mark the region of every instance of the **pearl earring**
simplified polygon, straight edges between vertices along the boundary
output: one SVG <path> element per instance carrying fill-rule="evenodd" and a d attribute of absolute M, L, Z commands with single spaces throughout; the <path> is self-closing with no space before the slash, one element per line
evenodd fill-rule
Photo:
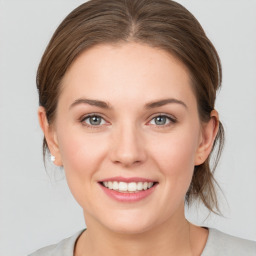
<path fill-rule="evenodd" d="M 50 158 L 50 159 L 53 163 L 55 160 L 55 156 L 51 155 Z"/>

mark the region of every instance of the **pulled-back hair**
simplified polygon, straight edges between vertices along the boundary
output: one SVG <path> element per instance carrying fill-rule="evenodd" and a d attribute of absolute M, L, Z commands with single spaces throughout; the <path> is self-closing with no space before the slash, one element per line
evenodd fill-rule
<path fill-rule="evenodd" d="M 208 122 L 215 104 L 216 92 L 221 85 L 222 73 L 220 59 L 213 45 L 208 38 L 196 18 L 186 9 L 182 5 L 170 0 L 92 0 L 83 4 L 70 13 L 57 28 L 45 51 L 38 69 L 37 78 L 37 86 L 39 94 L 39 104 L 44 107 L 49 124 L 54 121 L 59 96 L 61 92 L 61 82 L 67 70 L 78 56 L 85 50 L 96 45 L 135 42 L 144 44 L 162 49 L 179 59 L 188 69 L 190 74 L 192 87 L 197 100 L 198 110 L 201 122 Z M 185 199 L 190 202 L 192 198 L 199 198 L 210 211 L 218 210 L 218 206 L 214 183 L 213 173 L 220 156 L 224 141 L 224 131 L 221 121 L 212 151 L 217 147 L 215 160 L 212 170 L 210 170 L 210 160 L 211 154 L 203 164 L 195 166 L 192 181 Z M 44 157 L 48 148 L 47 143 L 44 137 L 43 148 Z"/>

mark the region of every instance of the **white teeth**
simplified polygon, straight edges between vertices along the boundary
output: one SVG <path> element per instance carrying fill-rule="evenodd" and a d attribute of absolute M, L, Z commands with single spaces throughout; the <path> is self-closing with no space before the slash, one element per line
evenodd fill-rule
<path fill-rule="evenodd" d="M 119 191 L 127 191 L 128 184 L 124 182 L 119 182 Z"/>
<path fill-rule="evenodd" d="M 113 190 L 118 190 L 119 189 L 119 185 L 117 181 L 114 181 L 113 184 Z"/>
<path fill-rule="evenodd" d="M 128 191 L 131 192 L 135 192 L 137 188 L 137 186 L 135 182 L 131 182 L 133 183 L 128 183 Z"/>
<path fill-rule="evenodd" d="M 153 182 L 149 182 L 148 184 L 148 188 L 151 188 L 153 186 Z"/>
<path fill-rule="evenodd" d="M 137 190 L 141 191 L 143 188 L 143 183 L 142 182 L 138 182 L 137 185 Z"/>
<path fill-rule="evenodd" d="M 130 183 L 114 181 L 104 181 L 103 184 L 106 187 L 110 189 L 112 189 L 121 192 L 137 192 L 142 190 L 146 190 L 152 187 L 153 186 L 153 182 L 130 182 Z"/>
<path fill-rule="evenodd" d="M 108 183 L 108 187 L 109 189 L 113 189 L 113 184 L 110 180 Z"/>

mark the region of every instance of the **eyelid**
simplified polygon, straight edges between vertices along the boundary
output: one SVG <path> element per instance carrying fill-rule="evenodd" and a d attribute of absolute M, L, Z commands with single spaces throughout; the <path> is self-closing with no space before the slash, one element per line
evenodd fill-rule
<path fill-rule="evenodd" d="M 149 123 L 155 118 L 160 116 L 162 117 L 166 117 L 170 122 L 170 123 L 163 125 L 153 125 L 158 127 L 162 128 L 160 127 L 165 127 L 171 124 L 177 123 L 177 118 L 172 115 L 164 113 L 157 113 L 159 114 L 154 114 L 154 115 L 150 117 L 149 122 L 148 120 L 147 124 L 150 125 Z"/>
<path fill-rule="evenodd" d="M 79 122 L 80 122 L 85 126 L 96 129 L 102 128 L 102 126 L 108 125 L 111 123 L 109 122 L 108 122 L 106 117 L 102 114 L 101 113 L 93 112 L 94 113 L 90 113 L 83 115 L 80 119 L 79 117 Z M 172 124 L 177 123 L 177 118 L 174 116 L 169 114 L 163 113 L 158 113 L 153 115 L 152 114 L 149 118 L 149 121 L 147 121 L 147 125 L 150 125 L 150 122 L 155 118 L 161 116 L 161 117 L 165 117 L 170 121 L 168 124 L 162 125 L 157 125 L 151 124 L 160 128 L 162 127 L 162 128 Z M 85 123 L 84 121 L 86 118 L 93 117 L 93 116 L 97 116 L 103 119 L 106 123 L 101 125 L 95 125 L 95 126 Z"/>
<path fill-rule="evenodd" d="M 83 123 L 81 124 L 83 125 L 90 128 L 94 129 L 98 129 L 103 127 L 104 126 L 109 124 L 109 123 L 104 116 L 104 115 L 94 112 L 96 113 L 90 113 L 86 114 L 79 118 L 79 122 Z M 98 125 L 91 125 L 85 122 L 86 119 L 92 117 L 93 117 L 96 116 L 102 118 L 105 122 L 104 124 Z"/>

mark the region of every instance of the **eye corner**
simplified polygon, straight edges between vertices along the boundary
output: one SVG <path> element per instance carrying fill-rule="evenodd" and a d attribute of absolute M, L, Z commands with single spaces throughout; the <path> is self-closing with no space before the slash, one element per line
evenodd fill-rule
<path fill-rule="evenodd" d="M 152 126 L 163 128 L 174 124 L 177 123 L 177 118 L 168 114 L 162 113 L 155 115 L 152 117 L 150 119 L 147 123 L 147 125 L 154 125 Z M 152 123 L 153 122 L 155 123 Z"/>
<path fill-rule="evenodd" d="M 98 129 L 103 127 L 109 125 L 109 124 L 103 116 L 99 114 L 95 113 L 92 113 L 85 115 L 80 118 L 79 121 L 83 126 L 94 129 L 94 128 Z"/>

